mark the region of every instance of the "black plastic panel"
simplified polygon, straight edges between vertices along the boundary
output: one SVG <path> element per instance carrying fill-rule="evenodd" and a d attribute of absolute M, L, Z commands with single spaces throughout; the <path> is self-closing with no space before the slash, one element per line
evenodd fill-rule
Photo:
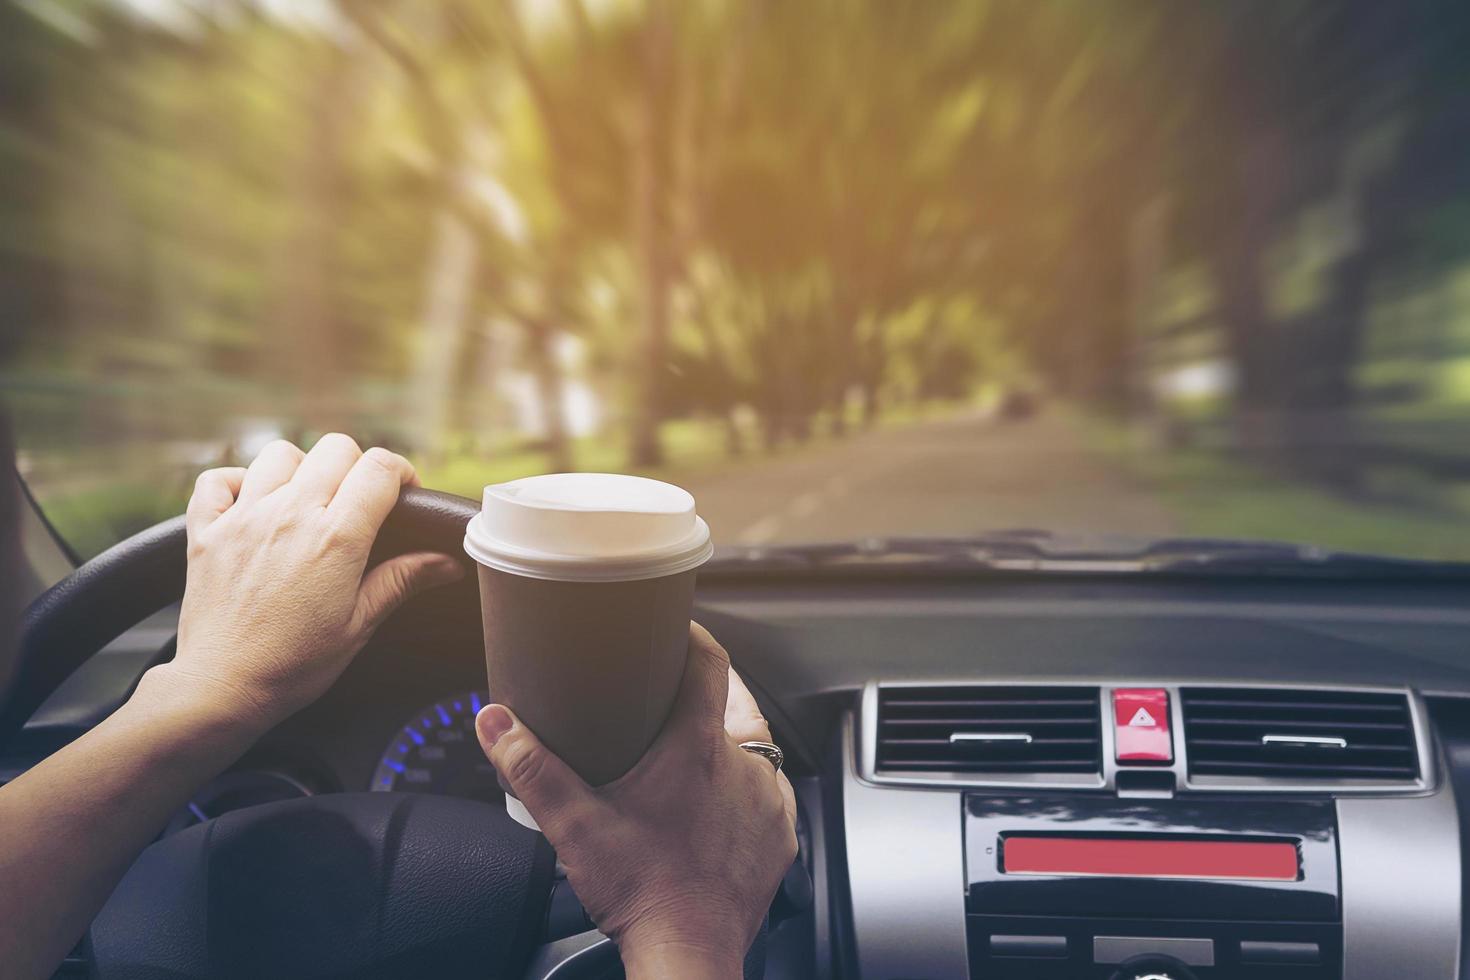
<path fill-rule="evenodd" d="M 1334 809 L 1329 801 L 1171 800 L 1132 801 L 1080 795 L 1012 795 L 968 795 L 965 808 L 967 907 L 971 913 L 1139 917 L 1230 920 L 1260 919 L 1335 922 L 1340 918 L 1338 867 Z M 1007 875 L 1000 870 L 999 841 L 1008 833 L 1099 835 L 1167 835 L 1228 839 L 1268 838 L 1298 841 L 1302 872 L 1298 881 L 1237 881 L 1031 875 Z"/>
<path fill-rule="evenodd" d="M 1093 963 L 1093 939 L 1098 936 L 1210 939 L 1212 943 L 1213 965 L 1189 967 L 1200 980 L 1341 980 L 1341 929 L 1337 925 L 1311 922 L 1127 919 L 1092 917 L 1047 917 L 996 915 L 969 915 L 967 922 L 972 976 L 986 980 L 1108 980 L 1118 966 Z M 1321 954 L 1319 963 L 1266 964 L 1242 962 L 1241 943 L 1315 944 Z M 997 955 L 1006 950 L 992 951 L 990 936 L 1059 936 L 1066 940 L 1066 957 Z"/>

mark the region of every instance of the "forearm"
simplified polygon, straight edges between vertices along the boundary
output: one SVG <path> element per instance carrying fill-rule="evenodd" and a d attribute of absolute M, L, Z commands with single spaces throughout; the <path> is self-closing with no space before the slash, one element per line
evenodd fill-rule
<path fill-rule="evenodd" d="M 201 784 L 226 767 L 247 749 L 259 732 L 231 706 L 211 703 L 161 667 L 148 672 L 132 698 L 103 723 L 0 790 L 0 826 L 6 829 L 0 852 L 0 958 L 15 977 L 47 977 L 86 928 L 137 855 Z"/>

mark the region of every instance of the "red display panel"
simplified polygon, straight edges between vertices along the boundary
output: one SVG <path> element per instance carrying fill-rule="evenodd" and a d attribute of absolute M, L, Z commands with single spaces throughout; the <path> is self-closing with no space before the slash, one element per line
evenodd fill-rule
<path fill-rule="evenodd" d="M 1295 881 L 1299 876 L 1299 856 L 1294 842 L 1220 841 L 1147 838 L 1105 838 L 1008 835 L 1002 841 L 1002 869 L 1005 873 L 1089 876 L 1122 876 Z"/>

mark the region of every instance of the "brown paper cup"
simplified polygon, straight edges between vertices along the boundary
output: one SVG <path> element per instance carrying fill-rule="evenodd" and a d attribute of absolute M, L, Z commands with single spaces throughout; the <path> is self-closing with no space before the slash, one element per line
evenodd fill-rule
<path fill-rule="evenodd" d="M 674 703 L 685 667 L 696 570 L 711 554 L 709 529 L 695 513 L 693 498 L 683 489 L 658 481 L 611 474 L 555 474 L 487 487 L 481 512 L 466 527 L 465 548 L 478 566 L 490 698 L 510 707 L 544 743 L 592 785 L 603 785 L 628 772 L 657 737 Z"/>
<path fill-rule="evenodd" d="M 660 732 L 676 697 L 686 662 L 695 573 L 691 571 L 659 578 L 621 582 L 564 582 L 533 579 L 482 566 L 479 575 L 488 680 L 492 698 L 510 707 L 545 744 L 593 786 L 611 782 L 633 767 Z"/>

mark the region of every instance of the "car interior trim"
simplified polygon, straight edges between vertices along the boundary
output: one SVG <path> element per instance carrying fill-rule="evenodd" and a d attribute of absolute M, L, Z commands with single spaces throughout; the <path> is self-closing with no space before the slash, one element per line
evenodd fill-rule
<path fill-rule="evenodd" d="M 1343 932 L 1343 980 L 1384 980 L 1391 977 L 1412 978 L 1453 977 L 1458 976 L 1462 921 L 1461 856 L 1457 803 L 1448 784 L 1432 795 L 1418 798 L 1346 798 L 1336 803 L 1340 853 Z"/>
<path fill-rule="evenodd" d="M 1171 773 L 1176 791 L 1322 794 L 1422 795 L 1434 788 L 1436 772 L 1433 742 L 1423 698 L 1416 692 L 1396 687 L 1320 684 L 1251 682 L 1230 684 L 1237 688 L 1390 694 L 1406 696 L 1416 750 L 1419 774 L 1415 779 L 1310 780 L 1248 776 L 1189 775 L 1184 713 L 1180 708 L 1180 688 L 1198 685 L 1160 682 L 1155 679 L 1101 683 L 1066 680 L 1009 677 L 980 686 L 1024 686 L 1043 683 L 1058 687 L 1100 688 L 1099 704 L 1102 741 L 1102 773 L 1026 773 L 980 774 L 878 769 L 878 689 L 912 686 L 977 686 L 974 680 L 934 681 L 868 681 L 862 692 L 858 725 L 861 734 L 859 776 L 876 785 L 959 788 L 1089 789 L 1110 790 L 1118 788 L 1120 772 Z M 1168 765 L 1143 767 L 1120 765 L 1116 760 L 1114 725 L 1110 717 L 1113 689 L 1146 686 L 1167 690 L 1171 702 L 1170 725 L 1174 748 L 1173 760 Z"/>
<path fill-rule="evenodd" d="M 859 976 L 872 978 L 905 977 L 968 978 L 969 957 L 966 927 L 962 795 L 946 789 L 915 790 L 876 785 L 859 778 L 855 762 L 855 727 L 850 711 L 843 718 L 843 809 L 852 921 Z"/>

